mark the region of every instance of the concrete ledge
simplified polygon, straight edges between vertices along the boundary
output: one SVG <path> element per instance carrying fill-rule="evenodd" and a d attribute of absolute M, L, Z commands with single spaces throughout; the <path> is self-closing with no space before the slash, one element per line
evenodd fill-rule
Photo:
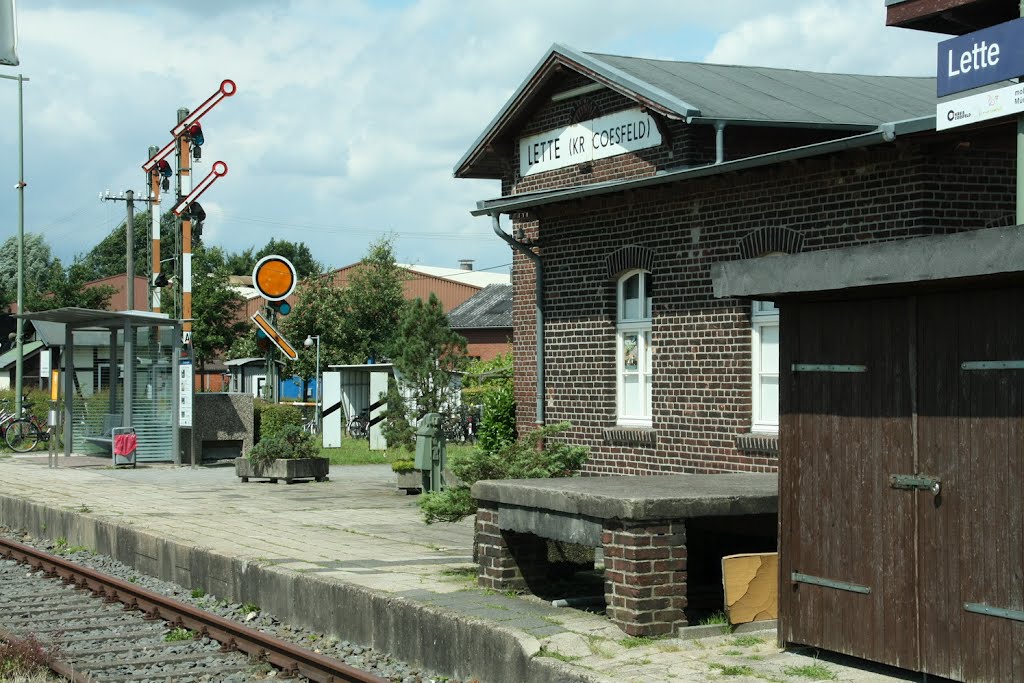
<path fill-rule="evenodd" d="M 323 576 L 300 573 L 177 543 L 147 532 L 93 518 L 86 513 L 48 507 L 10 496 L 0 495 L 0 523 L 25 530 L 38 537 L 65 537 L 70 545 L 80 545 L 114 558 L 139 571 L 189 588 L 195 586 L 237 602 L 255 602 L 285 622 L 369 646 L 415 665 L 465 679 L 477 678 L 488 683 L 595 683 L 605 679 L 572 670 L 549 658 L 534 658 L 541 648 L 536 638 L 453 612 Z"/>
<path fill-rule="evenodd" d="M 693 517 L 746 515 L 778 513 L 778 480 L 775 474 L 744 474 L 677 475 L 630 477 L 623 476 L 481 481 L 475 483 L 470 491 L 474 499 L 513 506 L 586 516 L 600 520 L 613 519 L 632 520 L 684 519 Z"/>

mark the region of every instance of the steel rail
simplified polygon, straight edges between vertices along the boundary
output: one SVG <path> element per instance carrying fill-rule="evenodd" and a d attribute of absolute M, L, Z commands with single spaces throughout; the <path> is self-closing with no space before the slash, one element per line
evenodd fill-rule
<path fill-rule="evenodd" d="M 0 537 L 0 556 L 19 561 L 80 588 L 87 589 L 108 602 L 123 602 L 127 609 L 136 609 L 145 613 L 147 619 L 161 619 L 220 642 L 224 650 L 238 650 L 283 670 L 286 675 L 300 675 L 318 683 L 388 683 L 387 679 L 358 669 L 339 660 L 310 651 L 278 638 L 127 582 L 66 560 L 15 541 Z"/>

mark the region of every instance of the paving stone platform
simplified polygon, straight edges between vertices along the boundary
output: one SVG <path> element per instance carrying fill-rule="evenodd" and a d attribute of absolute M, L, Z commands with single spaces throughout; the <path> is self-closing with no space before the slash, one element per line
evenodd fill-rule
<path fill-rule="evenodd" d="M 58 469 L 48 469 L 45 456 L 0 456 L 0 524 L 26 529 L 35 536 L 57 538 L 107 554 L 150 574 L 237 601 L 253 602 L 290 622 L 389 652 L 402 659 L 465 680 L 478 679 L 483 683 L 648 683 L 726 680 L 744 683 L 768 680 L 796 683 L 807 678 L 791 672 L 816 660 L 845 681 L 872 683 L 921 677 L 810 651 L 780 651 L 773 631 L 724 636 L 708 629 L 655 640 L 628 638 L 602 614 L 555 607 L 536 598 L 478 588 L 472 555 L 473 519 L 454 524 L 423 524 L 414 497 L 397 490 L 389 466 L 332 467 L 329 482 L 297 484 L 240 483 L 232 467 L 180 467 L 141 464 L 137 469 L 112 469 L 109 459 L 60 456 Z"/>

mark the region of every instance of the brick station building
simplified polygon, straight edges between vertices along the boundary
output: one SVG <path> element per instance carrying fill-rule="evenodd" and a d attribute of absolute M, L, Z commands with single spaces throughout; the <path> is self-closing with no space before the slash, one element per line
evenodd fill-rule
<path fill-rule="evenodd" d="M 779 415 L 779 314 L 772 302 L 714 298 L 710 268 L 719 262 L 910 239 L 1014 224 L 1014 124 L 997 121 L 990 126 L 935 132 L 935 81 L 931 78 L 850 75 L 666 61 L 584 53 L 556 44 L 546 53 L 454 168 L 456 177 L 500 180 L 501 196 L 479 202 L 474 214 L 488 215 L 513 248 L 515 382 L 520 428 L 566 420 L 574 424 L 567 438 L 591 448 L 587 474 L 647 474 L 776 471 Z M 537 355 L 537 318 L 542 318 L 542 354 Z"/>

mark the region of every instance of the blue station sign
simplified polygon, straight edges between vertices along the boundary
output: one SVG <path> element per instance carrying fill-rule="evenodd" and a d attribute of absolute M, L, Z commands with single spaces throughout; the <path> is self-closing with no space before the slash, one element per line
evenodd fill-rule
<path fill-rule="evenodd" d="M 939 97 L 995 83 L 1024 75 L 1024 17 L 938 43 L 937 70 L 937 93 Z"/>

